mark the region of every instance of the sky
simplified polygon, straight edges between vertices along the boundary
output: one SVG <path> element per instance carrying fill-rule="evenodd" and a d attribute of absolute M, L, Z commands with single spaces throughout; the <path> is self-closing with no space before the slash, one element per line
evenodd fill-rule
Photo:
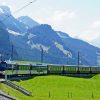
<path fill-rule="evenodd" d="M 2 5 L 6 5 L 10 7 L 13 15 L 17 18 L 17 17 L 24 16 L 28 16 L 32 18 L 38 22 L 42 24 L 50 24 L 53 28 L 54 29 L 58 31 L 62 31 L 67 33 L 71 36 L 76 38 L 84 40 L 95 45 L 100 47 L 100 41 L 99 43 L 100 37 L 100 0 L 36 0 L 36 2 L 35 2 L 21 11 L 15 14 L 12 12 L 14 12 L 20 8 L 24 6 L 33 0 L 0 0 L 0 4 Z"/>

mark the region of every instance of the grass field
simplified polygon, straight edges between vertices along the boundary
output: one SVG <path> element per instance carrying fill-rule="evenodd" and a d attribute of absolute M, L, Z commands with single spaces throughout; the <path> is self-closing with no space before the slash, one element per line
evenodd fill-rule
<path fill-rule="evenodd" d="M 38 76 L 28 80 L 21 80 L 16 82 L 15 80 L 14 83 L 25 88 L 26 89 L 32 92 L 33 96 L 31 97 L 26 96 L 19 92 L 11 88 L 10 87 L 3 84 L 0 85 L 0 87 L 2 90 L 10 95 L 15 97 L 19 99 L 20 100 L 93 100 L 91 99 L 96 100 L 100 100 L 100 75 L 96 75 L 91 78 L 79 78 L 63 76 Z"/>
<path fill-rule="evenodd" d="M 42 64 L 40 63 L 42 62 L 34 62 L 30 61 L 18 60 L 14 60 L 16 61 L 12 61 L 14 62 L 22 64 L 24 63 L 25 64 Z M 43 64 L 49 64 L 47 63 L 42 63 Z"/>

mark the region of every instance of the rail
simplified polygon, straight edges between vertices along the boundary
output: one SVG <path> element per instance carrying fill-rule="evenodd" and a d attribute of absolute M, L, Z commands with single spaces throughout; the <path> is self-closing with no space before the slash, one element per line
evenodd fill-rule
<path fill-rule="evenodd" d="M 32 96 L 32 93 L 25 89 L 9 81 L 5 81 L 4 83 L 15 89 L 28 96 Z"/>
<path fill-rule="evenodd" d="M 5 93 L 0 92 L 0 97 L 1 95 L 0 100 L 7 100 L 7 99 L 12 100 L 18 100 L 14 98 L 9 96 L 10 95 L 3 94 Z M 4 99 L 4 98 L 5 98 L 6 99 Z"/>

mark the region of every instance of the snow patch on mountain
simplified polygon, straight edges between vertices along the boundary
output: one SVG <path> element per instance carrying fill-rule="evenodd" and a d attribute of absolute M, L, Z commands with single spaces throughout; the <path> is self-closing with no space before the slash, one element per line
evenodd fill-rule
<path fill-rule="evenodd" d="M 31 41 L 30 40 L 26 42 L 28 43 L 26 44 L 31 45 Z"/>
<path fill-rule="evenodd" d="M 16 36 L 21 35 L 21 34 L 12 30 L 8 29 L 6 29 L 9 33 Z"/>
<path fill-rule="evenodd" d="M 41 44 L 37 44 L 39 43 L 35 44 L 33 43 L 31 46 L 32 50 L 34 48 L 40 50 L 41 52 L 41 46 L 43 50 L 43 51 L 47 53 L 49 52 L 47 51 L 51 48 L 49 47 L 47 47 Z"/>
<path fill-rule="evenodd" d="M 64 38 L 69 38 L 69 36 L 66 36 L 60 33 L 61 32 L 56 32 L 59 37 Z"/>
<path fill-rule="evenodd" d="M 35 35 L 31 33 L 29 33 L 28 38 L 29 40 L 36 36 L 37 35 Z"/>
<path fill-rule="evenodd" d="M 64 39 L 71 38 L 67 33 L 59 31 L 56 31 L 56 32 L 59 37 Z"/>
<path fill-rule="evenodd" d="M 55 44 L 55 46 L 67 56 L 70 58 L 72 58 L 72 53 L 69 51 L 64 49 L 63 45 L 62 45 L 57 42 L 53 43 Z"/>
<path fill-rule="evenodd" d="M 0 8 L 0 13 L 4 13 L 3 9 Z"/>

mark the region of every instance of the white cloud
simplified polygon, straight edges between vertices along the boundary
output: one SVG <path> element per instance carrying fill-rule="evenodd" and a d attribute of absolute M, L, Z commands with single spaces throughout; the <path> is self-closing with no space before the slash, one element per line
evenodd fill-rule
<path fill-rule="evenodd" d="M 76 17 L 76 16 L 75 12 L 63 11 L 55 11 L 53 15 L 52 15 L 50 19 L 54 21 L 59 21 L 57 22 L 65 20 L 65 19 L 69 20 L 67 19 L 72 19 Z"/>
<path fill-rule="evenodd" d="M 91 42 L 99 38 L 97 37 L 100 37 L 100 21 L 94 21 L 94 23 L 93 21 L 91 25 L 90 23 L 90 25 L 85 31 L 84 30 L 82 34 L 78 34 L 78 38 L 79 38 L 86 41 L 90 43 L 93 43 Z"/>
<path fill-rule="evenodd" d="M 51 22 L 56 24 L 60 22 L 61 22 L 61 23 L 65 21 L 65 22 L 73 19 L 76 18 L 76 14 L 77 13 L 68 11 L 64 11 L 56 10 L 58 11 L 54 11 L 52 15 L 45 19 L 47 22 Z"/>
<path fill-rule="evenodd" d="M 1 5 L 5 5 L 4 6 L 8 4 L 6 2 L 2 2 Z"/>
<path fill-rule="evenodd" d="M 96 29 L 99 28 L 100 28 L 100 21 L 96 21 L 92 23 L 94 24 L 91 25 L 91 27 Z"/>
<path fill-rule="evenodd" d="M 45 16 L 44 17 L 38 16 L 37 20 L 41 23 L 46 23 L 51 25 L 54 29 L 59 31 L 59 30 L 63 31 L 67 33 L 70 33 L 70 35 L 73 35 L 74 29 L 73 31 L 73 27 L 76 28 L 74 26 L 77 20 L 78 16 L 78 13 L 77 15 L 76 11 L 62 10 L 54 10 L 56 11 L 52 11 L 48 12 L 51 14 L 48 14 Z"/>
<path fill-rule="evenodd" d="M 88 30 L 84 32 L 85 33 L 81 35 L 80 33 L 79 37 L 82 39 L 90 42 L 96 38 L 100 35 L 100 33 L 95 31 L 96 30 Z"/>

